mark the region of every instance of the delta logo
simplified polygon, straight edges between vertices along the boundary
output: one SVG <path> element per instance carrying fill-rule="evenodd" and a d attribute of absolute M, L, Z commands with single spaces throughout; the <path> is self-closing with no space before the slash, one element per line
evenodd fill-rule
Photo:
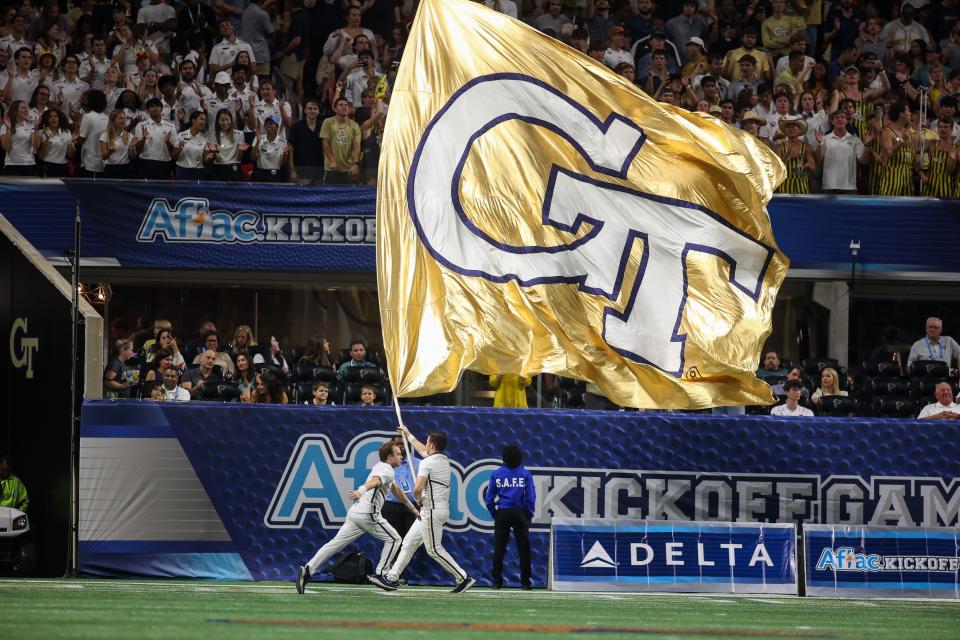
<path fill-rule="evenodd" d="M 835 550 L 829 547 L 823 549 L 816 566 L 816 571 L 853 572 L 880 572 L 883 567 L 883 557 L 877 554 L 870 554 L 856 553 L 852 547 L 843 547 Z"/>

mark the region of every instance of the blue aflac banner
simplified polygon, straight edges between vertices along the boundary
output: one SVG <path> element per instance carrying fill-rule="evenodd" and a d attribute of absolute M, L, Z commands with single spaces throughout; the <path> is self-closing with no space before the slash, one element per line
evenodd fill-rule
<path fill-rule="evenodd" d="M 861 526 L 806 525 L 804 529 L 806 594 L 811 596 L 890 597 L 911 597 L 960 599 L 960 527 L 905 529 L 893 527 Z"/>
<path fill-rule="evenodd" d="M 366 187 L 297 187 L 289 185 L 116 181 L 0 181 L 0 210 L 43 255 L 61 258 L 73 247 L 73 221 L 79 203 L 83 225 L 82 256 L 115 261 L 116 266 L 137 268 L 220 269 L 242 268 L 282 271 L 319 269 L 373 272 L 375 268 L 375 189 Z M 952 240 L 960 233 L 960 201 L 908 198 L 779 196 L 768 207 L 778 245 L 791 261 L 791 270 L 827 270 L 846 277 L 850 269 L 850 241 L 859 240 L 858 271 L 867 274 L 939 274 L 960 272 L 960 257 Z"/>
<path fill-rule="evenodd" d="M 455 407 L 403 407 L 404 422 L 419 436 L 437 429 L 449 434 L 448 455 L 452 461 L 451 506 L 444 546 L 481 585 L 489 584 L 493 549 L 493 522 L 483 503 L 483 492 L 506 444 L 519 444 L 538 496 L 531 528 L 534 585 L 546 586 L 551 522 L 556 518 L 621 522 L 639 520 L 679 522 L 720 529 L 720 537 L 690 538 L 679 553 L 699 568 L 697 542 L 708 541 L 703 552 L 715 563 L 703 576 L 725 568 L 730 561 L 720 546 L 729 522 L 744 523 L 756 533 L 770 523 L 894 524 L 907 529 L 960 525 L 960 457 L 941 454 L 960 439 L 960 424 L 953 422 L 768 417 Z M 377 459 L 376 449 L 395 432 L 396 419 L 391 407 L 328 407 L 98 400 L 85 402 L 82 413 L 80 491 L 80 563 L 83 571 L 93 575 L 285 580 L 340 528 L 350 504 L 347 493 L 363 482 Z M 421 551 L 410 567 L 411 582 L 447 585 L 450 577 Z M 737 566 L 757 571 L 771 569 L 752 542 L 733 552 Z M 511 544 L 505 571 L 507 585 L 520 583 L 516 555 Z M 377 559 L 381 546 L 365 537 L 356 546 Z M 781 568 L 783 547 L 764 545 L 769 559 Z M 666 561 L 667 547 L 651 545 L 652 563 Z M 600 541 L 613 563 L 633 562 Z M 569 562 L 582 563 L 593 542 Z"/>
<path fill-rule="evenodd" d="M 791 524 L 769 524 L 682 522 L 639 520 L 554 518 L 551 527 L 550 589 L 562 591 L 647 591 L 797 594 L 795 526 Z"/>

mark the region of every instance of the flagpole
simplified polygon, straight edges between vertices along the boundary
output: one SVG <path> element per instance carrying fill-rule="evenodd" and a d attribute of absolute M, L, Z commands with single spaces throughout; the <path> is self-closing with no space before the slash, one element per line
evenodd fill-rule
<path fill-rule="evenodd" d="M 413 465 L 410 449 L 409 449 L 406 436 L 401 437 L 408 464 L 410 468 L 411 476 L 413 482 L 416 482 L 416 472 Z M 393 398 L 393 402 L 398 423 L 400 427 L 404 426 L 397 397 L 394 394 Z"/>

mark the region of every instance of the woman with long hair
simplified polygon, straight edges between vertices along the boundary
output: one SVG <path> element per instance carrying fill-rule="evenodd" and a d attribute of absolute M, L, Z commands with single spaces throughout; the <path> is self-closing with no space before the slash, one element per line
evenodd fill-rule
<path fill-rule="evenodd" d="M 795 108 L 796 112 L 804 119 L 807 124 L 807 132 L 805 138 L 807 143 L 813 145 L 817 144 L 816 133 L 825 134 L 828 130 L 830 126 L 829 120 L 822 107 L 822 103 L 817 102 L 815 94 L 809 91 L 804 91 L 799 96 Z"/>
<path fill-rule="evenodd" d="M 148 368 L 145 374 L 145 381 L 149 382 L 162 380 L 162 373 L 165 369 L 175 365 L 173 355 L 169 350 L 162 348 L 158 348 L 153 353 L 153 358 L 150 360 Z"/>
<path fill-rule="evenodd" d="M 68 177 L 69 173 L 67 160 L 72 159 L 76 151 L 73 136 L 66 126 L 66 119 L 62 112 L 54 108 L 46 111 L 41 118 L 41 126 L 40 145 L 38 149 L 37 156 L 40 162 L 42 176 L 48 178 L 57 178 Z"/>
<path fill-rule="evenodd" d="M 232 341 L 229 346 L 236 353 L 243 351 L 249 351 L 258 344 L 254 339 L 252 330 L 248 325 L 242 324 L 236 327 Z"/>
<path fill-rule="evenodd" d="M 206 164 L 213 160 L 214 154 L 213 148 L 206 134 L 207 117 L 203 111 L 197 110 L 191 114 L 189 127 L 177 135 L 177 143 L 170 153 L 175 161 L 175 180 L 198 181 L 204 179 L 207 173 Z"/>
<path fill-rule="evenodd" d="M 281 382 L 274 374 L 265 369 L 256 375 L 256 385 L 251 394 L 251 402 L 259 403 L 288 404 L 289 400 Z"/>
<path fill-rule="evenodd" d="M 840 382 L 838 374 L 836 370 L 830 367 L 826 367 L 821 370 L 821 382 L 819 386 L 811 397 L 811 403 L 818 407 L 823 396 L 847 396 L 848 392 L 840 389 Z"/>
<path fill-rule="evenodd" d="M 248 146 L 245 142 L 243 132 L 236 129 L 234 125 L 233 115 L 229 109 L 221 109 L 216 113 L 215 128 L 215 141 L 210 141 L 215 144 L 213 179 L 224 181 L 241 181 L 240 161 Z"/>
<path fill-rule="evenodd" d="M 26 102 L 18 100 L 12 102 L 0 128 L 0 145 L 6 153 L 4 161 L 4 174 L 15 176 L 35 176 L 37 168 L 34 155 L 36 150 L 40 145 L 39 131 L 34 125 L 29 116 L 29 108 Z"/>
<path fill-rule="evenodd" d="M 149 68 L 142 73 L 139 86 L 137 90 L 137 94 L 142 103 L 147 100 L 153 98 L 161 98 L 158 84 L 159 82 L 159 75 L 155 69 Z"/>
<path fill-rule="evenodd" d="M 116 105 L 119 97 L 126 88 L 122 83 L 123 79 L 121 72 L 116 66 L 110 66 L 104 73 L 104 85 L 102 90 L 106 98 L 107 106 Z M 122 109 L 122 105 L 117 107 Z"/>
<path fill-rule="evenodd" d="M 331 358 L 331 350 L 329 341 L 323 335 L 317 334 L 309 338 L 304 354 L 300 359 L 297 364 L 306 363 L 318 366 L 328 367 L 332 368 L 334 364 Z"/>
<path fill-rule="evenodd" d="M 280 368 L 285 374 L 289 372 L 289 367 L 282 353 L 281 347 L 276 337 L 271 335 L 267 335 L 260 338 L 259 342 L 260 352 L 255 355 L 254 360 L 255 365 L 261 363 L 275 366 Z"/>
<path fill-rule="evenodd" d="M 104 177 L 110 179 L 128 179 L 133 175 L 131 162 L 136 157 L 136 148 L 134 136 L 126 128 L 127 117 L 123 110 L 115 110 L 110 115 L 107 126 L 106 131 L 99 136 L 100 152 L 104 162 Z"/>
<path fill-rule="evenodd" d="M 156 340 L 152 346 L 153 351 L 146 356 L 146 361 L 151 363 L 154 359 L 157 351 L 164 350 L 172 354 L 173 361 L 172 365 L 182 371 L 186 366 L 185 360 L 176 341 L 172 328 L 163 327 L 158 331 Z"/>
<path fill-rule="evenodd" d="M 231 66 L 231 76 L 234 68 L 238 65 L 244 67 L 246 74 L 246 89 L 255 93 L 259 90 L 259 79 L 256 70 L 256 64 L 252 62 L 249 52 L 242 50 L 237 53 Z"/>
<path fill-rule="evenodd" d="M 123 112 L 125 116 L 125 128 L 129 131 L 133 131 L 138 123 L 147 119 L 148 117 L 142 107 L 142 103 L 138 94 L 132 90 L 128 89 L 123 89 L 120 93 L 116 101 L 115 110 Z"/>
<path fill-rule="evenodd" d="M 138 371 L 127 368 L 126 363 L 133 355 L 134 351 L 132 341 L 128 339 L 120 339 L 115 342 L 111 351 L 111 357 L 105 369 L 103 378 L 105 397 L 110 398 L 129 398 L 132 394 L 132 389 L 138 384 Z"/>
<path fill-rule="evenodd" d="M 38 85 L 32 95 L 29 104 L 29 115 L 31 120 L 36 126 L 40 126 L 40 122 L 43 115 L 50 107 L 50 88 L 44 85 Z"/>
<path fill-rule="evenodd" d="M 241 402 L 252 402 L 253 393 L 257 385 L 256 375 L 250 354 L 246 350 L 241 350 L 236 353 L 236 381 L 239 387 Z"/>

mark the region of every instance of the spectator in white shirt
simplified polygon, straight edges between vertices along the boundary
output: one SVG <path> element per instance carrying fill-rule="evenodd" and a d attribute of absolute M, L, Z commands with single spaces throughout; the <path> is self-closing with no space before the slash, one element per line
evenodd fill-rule
<path fill-rule="evenodd" d="M 609 46 L 605 51 L 603 58 L 603 64 L 612 69 L 616 69 L 618 65 L 625 62 L 633 65 L 634 59 L 630 51 L 623 48 L 624 40 L 624 29 L 620 26 L 615 26 L 610 29 L 609 36 Z"/>
<path fill-rule="evenodd" d="M 277 98 L 274 82 L 269 79 L 264 79 L 260 85 L 260 98 L 254 109 L 254 116 L 256 120 L 256 129 L 262 134 L 266 133 L 265 128 L 266 119 L 270 116 L 277 116 L 280 127 L 279 135 L 284 138 L 287 131 L 293 122 L 293 111 L 289 102 Z"/>
<path fill-rule="evenodd" d="M 47 178 L 58 178 L 69 177 L 67 159 L 72 159 L 76 151 L 72 135 L 66 125 L 66 119 L 58 109 L 47 109 L 41 117 L 40 143 L 37 154 L 38 158 L 41 162 L 41 176 Z"/>
<path fill-rule="evenodd" d="M 942 382 L 937 385 L 935 390 L 936 402 L 927 405 L 919 412 L 918 419 L 941 420 L 955 420 L 960 419 L 960 404 L 955 403 L 953 396 L 952 389 L 949 383 Z"/>
<path fill-rule="evenodd" d="M 214 95 L 211 89 L 197 81 L 197 67 L 195 61 L 187 59 L 182 61 L 179 66 L 180 76 L 180 82 L 177 86 L 176 95 L 185 113 L 188 117 L 201 108 L 201 101 L 208 99 Z M 227 83 L 229 86 L 229 77 Z"/>
<path fill-rule="evenodd" d="M 787 399 L 785 404 L 774 407 L 771 411 L 770 416 L 789 417 L 811 417 L 814 415 L 812 411 L 798 404 L 801 396 L 802 383 L 798 380 L 789 380 L 783 385 L 787 395 Z"/>
<path fill-rule="evenodd" d="M 285 139 L 279 135 L 279 129 L 280 121 L 278 115 L 271 115 L 266 118 L 264 126 L 266 134 L 262 134 L 257 131 L 251 154 L 256 166 L 253 172 L 253 180 L 257 182 L 280 182 L 282 178 L 282 168 L 287 165 L 290 148 Z"/>
<path fill-rule="evenodd" d="M 516 3 L 512 0 L 485 0 L 485 5 L 490 8 L 502 13 L 512 18 L 517 19 L 518 16 Z"/>
<path fill-rule="evenodd" d="M 36 164 L 34 153 L 40 144 L 39 131 L 29 119 L 29 109 L 27 103 L 22 101 L 15 101 L 10 105 L 10 109 L 0 128 L 0 144 L 6 153 L 4 164 L 4 174 L 15 176 L 36 176 Z"/>
<path fill-rule="evenodd" d="M 236 129 L 234 122 L 233 114 L 227 109 L 220 109 L 216 115 L 216 124 L 213 143 L 215 148 L 213 179 L 224 181 L 240 181 L 242 177 L 239 166 L 244 152 L 248 147 L 244 140 L 243 132 Z"/>
<path fill-rule="evenodd" d="M 149 119 L 136 127 L 137 153 L 139 160 L 139 177 L 150 180 L 169 180 L 171 167 L 171 152 L 174 147 L 173 141 L 177 134 L 176 129 L 169 123 L 162 119 L 162 102 L 158 99 L 154 98 L 147 101 L 146 105 Z"/>
<path fill-rule="evenodd" d="M 190 392 L 179 385 L 179 373 L 176 367 L 170 366 L 163 370 L 163 382 L 162 386 L 163 390 L 163 400 L 175 402 L 189 402 L 191 399 Z"/>
<path fill-rule="evenodd" d="M 126 125 L 127 119 L 124 111 L 116 110 L 111 113 L 106 129 L 99 137 L 100 153 L 104 163 L 104 177 L 110 179 L 129 179 L 133 177 L 132 166 L 132 161 L 135 156 L 135 140 L 133 135 L 128 131 Z"/>
<path fill-rule="evenodd" d="M 98 177 L 104 172 L 104 164 L 99 143 L 100 136 L 105 132 L 108 124 L 108 116 L 103 112 L 106 108 L 106 97 L 103 91 L 92 89 L 85 94 L 86 112 L 82 117 L 77 143 L 82 145 L 81 155 L 82 177 Z"/>
<path fill-rule="evenodd" d="M 371 79 L 376 79 L 381 76 L 375 71 L 374 62 L 374 56 L 372 50 L 363 50 L 358 53 L 358 67 L 348 71 L 344 83 L 344 91 L 343 95 L 355 109 L 362 106 L 362 93 L 370 84 Z"/>
<path fill-rule="evenodd" d="M 200 181 L 206 176 L 206 164 L 212 161 L 214 156 L 214 147 L 206 135 L 207 117 L 203 111 L 197 110 L 191 114 L 189 128 L 178 134 L 178 143 L 172 154 L 176 162 L 176 180 Z"/>
<path fill-rule="evenodd" d="M 177 29 L 177 23 L 176 10 L 164 0 L 150 0 L 150 4 L 139 9 L 137 13 L 137 23 L 146 25 L 149 32 L 148 38 L 157 45 L 158 52 L 164 54 L 169 53 L 169 41 Z"/>
<path fill-rule="evenodd" d="M 218 23 L 219 31 L 223 39 L 211 49 L 208 62 L 210 74 L 214 76 L 221 71 L 227 70 L 233 65 L 237 55 L 241 51 L 247 51 L 253 63 L 256 63 L 256 58 L 250 45 L 237 37 L 235 33 L 233 23 L 230 18 L 223 16 Z"/>
<path fill-rule="evenodd" d="M 79 60 L 75 55 L 69 54 L 63 60 L 62 65 L 64 76 L 53 84 L 52 100 L 63 112 L 68 119 L 67 123 L 76 123 L 80 117 L 82 96 L 90 89 L 90 85 L 79 78 L 78 74 L 79 68 Z"/>
<path fill-rule="evenodd" d="M 17 50 L 14 54 L 13 70 L 8 64 L 8 78 L 3 89 L 3 100 L 9 104 L 15 101 L 29 102 L 35 89 L 39 84 L 39 73 L 30 69 L 33 62 L 33 54 L 32 50 L 24 47 Z"/>
<path fill-rule="evenodd" d="M 869 158 L 869 150 L 857 136 L 847 130 L 847 114 L 839 110 L 832 114 L 831 119 L 833 130 L 827 134 L 816 134 L 817 142 L 817 162 L 822 168 L 822 193 L 839 194 L 856 194 L 857 163 L 865 163 Z"/>
<path fill-rule="evenodd" d="M 82 80 L 87 83 L 93 88 L 102 90 L 104 87 L 105 75 L 107 70 L 112 65 L 111 61 L 106 55 L 106 42 L 104 38 L 96 35 L 91 42 L 92 52 L 81 65 L 79 73 Z"/>

